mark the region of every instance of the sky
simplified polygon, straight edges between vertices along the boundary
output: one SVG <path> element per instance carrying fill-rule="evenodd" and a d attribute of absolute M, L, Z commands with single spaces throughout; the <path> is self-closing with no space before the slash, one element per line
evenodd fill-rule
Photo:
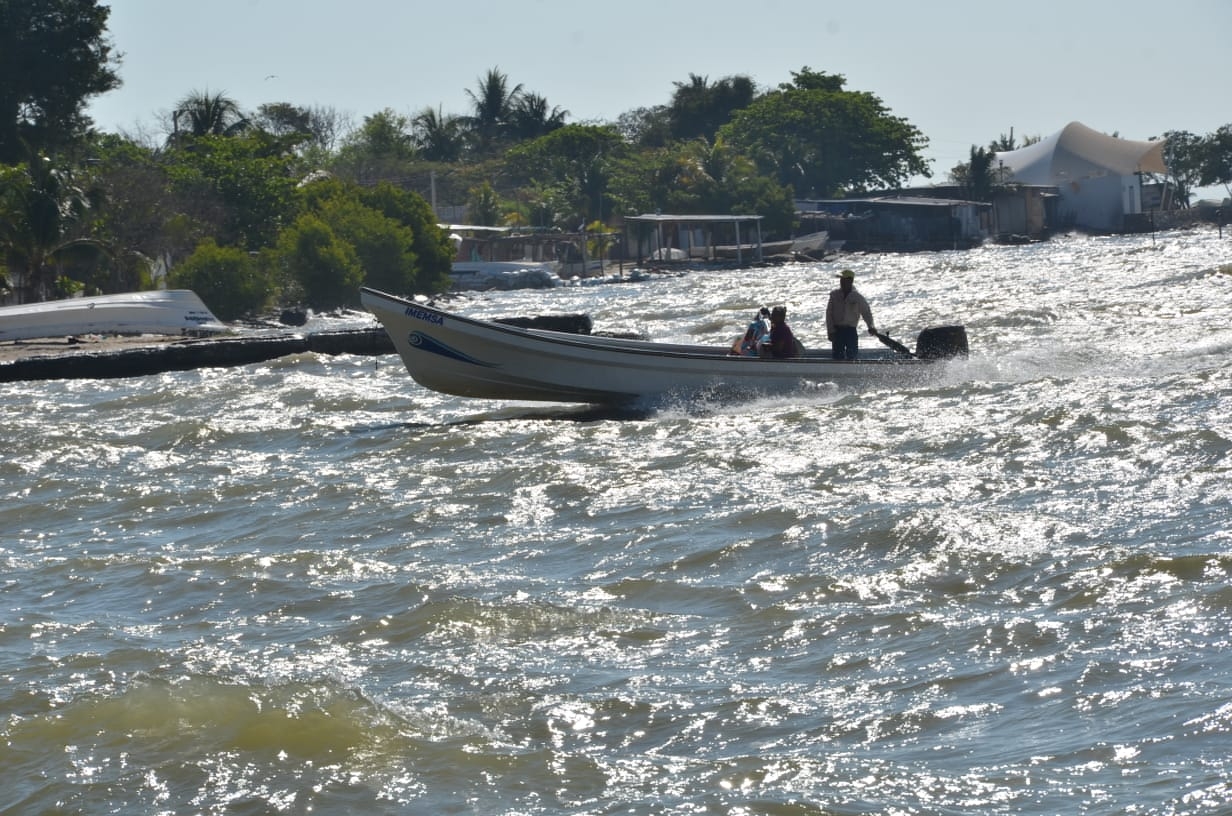
<path fill-rule="evenodd" d="M 623 0 L 611 3 L 543 0 L 447 2 L 411 0 L 101 0 L 110 10 L 108 35 L 121 57 L 121 87 L 95 98 L 88 109 L 100 130 L 160 138 L 177 100 L 194 91 L 222 92 L 250 111 L 269 101 L 332 108 L 360 125 L 364 117 L 385 109 L 410 117 L 430 106 L 448 115 L 470 113 L 470 91 L 491 68 L 564 110 L 570 123 L 611 122 L 627 111 L 669 103 L 677 82 L 745 75 L 765 89 L 783 83 L 803 67 L 846 76 L 848 90 L 870 92 L 927 137 L 933 182 L 944 182 L 951 168 L 1002 135 L 1049 136 L 1074 120 L 1106 133 L 1143 141 L 1175 129 L 1203 136 L 1232 121 L 1232 88 L 1226 62 L 1232 31 L 1232 3 L 1227 0 L 1040 0 L 1011 4 L 950 0 L 944 2 L 788 0 Z"/>

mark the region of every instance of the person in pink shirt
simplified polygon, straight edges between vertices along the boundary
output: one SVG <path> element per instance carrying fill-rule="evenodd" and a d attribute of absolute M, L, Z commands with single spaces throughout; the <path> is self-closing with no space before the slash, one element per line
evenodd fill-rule
<path fill-rule="evenodd" d="M 770 317 L 771 327 L 768 342 L 762 344 L 762 356 L 778 359 L 792 358 L 798 356 L 799 348 L 793 332 L 786 322 L 786 306 L 776 306 L 771 311 Z"/>

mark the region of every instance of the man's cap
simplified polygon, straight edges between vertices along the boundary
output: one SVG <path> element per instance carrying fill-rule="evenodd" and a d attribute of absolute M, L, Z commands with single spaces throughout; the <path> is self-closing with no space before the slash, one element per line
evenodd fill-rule
<path fill-rule="evenodd" d="M 849 269 L 844 269 L 838 277 L 841 279 L 854 279 L 854 274 L 853 270 Z"/>

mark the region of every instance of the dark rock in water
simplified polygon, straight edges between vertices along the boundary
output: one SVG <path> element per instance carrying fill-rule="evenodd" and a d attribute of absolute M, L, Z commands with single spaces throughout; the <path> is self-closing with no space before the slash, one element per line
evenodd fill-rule
<path fill-rule="evenodd" d="M 299 327 L 305 325 L 308 320 L 308 314 L 306 310 L 298 309 L 284 309 L 280 315 L 280 321 L 283 325 Z"/>
<path fill-rule="evenodd" d="M 548 315 L 529 317 L 519 317 L 499 318 L 492 322 L 523 328 L 541 329 L 569 333 L 590 335 L 592 331 L 592 320 L 588 314 L 566 314 L 564 315 Z"/>

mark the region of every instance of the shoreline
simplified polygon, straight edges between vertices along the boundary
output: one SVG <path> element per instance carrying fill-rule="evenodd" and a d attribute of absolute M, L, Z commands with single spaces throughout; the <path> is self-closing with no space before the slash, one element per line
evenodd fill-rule
<path fill-rule="evenodd" d="M 0 343 L 0 382 L 10 382 L 57 379 L 114 378 L 138 376 L 206 367 L 228 367 L 260 362 L 300 353 L 380 355 L 394 353 L 393 343 L 382 327 L 301 333 L 289 332 L 192 338 L 169 335 L 113 335 L 22 340 Z"/>
<path fill-rule="evenodd" d="M 0 342 L 0 383 L 60 379 L 109 379 L 139 376 L 207 367 L 234 367 L 302 353 L 347 354 L 374 356 L 396 354 L 395 345 L 382 325 L 301 332 L 272 329 L 194 337 L 178 335 L 87 335 L 26 339 Z M 496 322 L 527 328 L 535 328 L 590 335 L 592 328 L 589 316 L 581 313 L 498 318 Z"/>

